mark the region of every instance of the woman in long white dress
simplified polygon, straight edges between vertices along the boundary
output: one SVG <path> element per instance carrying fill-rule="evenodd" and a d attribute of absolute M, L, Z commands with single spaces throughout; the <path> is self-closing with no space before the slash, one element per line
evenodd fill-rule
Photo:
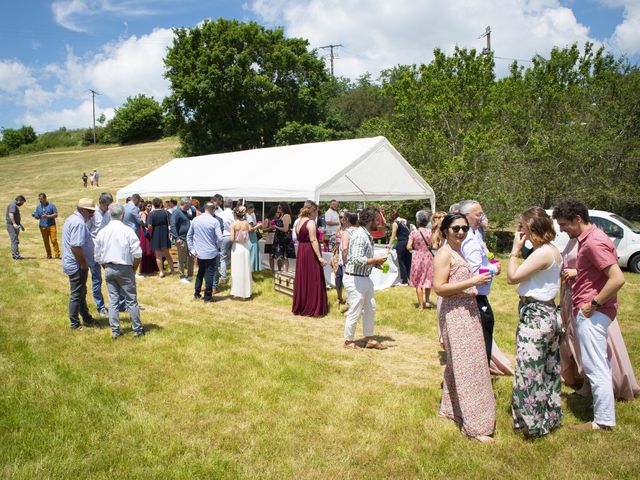
<path fill-rule="evenodd" d="M 249 246 L 249 233 L 252 227 L 246 219 L 246 206 L 240 205 L 234 209 L 235 220 L 230 229 L 230 237 L 233 243 L 231 253 L 231 295 L 235 297 L 246 299 L 251 297 L 252 289 L 251 256 Z"/>

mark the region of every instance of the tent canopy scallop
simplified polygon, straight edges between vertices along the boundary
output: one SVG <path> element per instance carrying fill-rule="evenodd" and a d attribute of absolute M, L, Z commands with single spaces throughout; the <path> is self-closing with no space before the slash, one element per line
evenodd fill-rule
<path fill-rule="evenodd" d="M 122 199 L 137 193 L 144 197 L 175 197 L 188 196 L 208 197 L 218 193 L 226 197 L 244 198 L 256 201 L 302 201 L 309 199 L 316 201 L 327 201 L 331 199 L 342 201 L 372 201 L 422 199 L 430 199 L 431 207 L 435 209 L 435 195 L 433 190 L 383 136 L 359 139 L 336 141 L 257 149 L 174 159 L 118 191 L 117 198 Z"/>

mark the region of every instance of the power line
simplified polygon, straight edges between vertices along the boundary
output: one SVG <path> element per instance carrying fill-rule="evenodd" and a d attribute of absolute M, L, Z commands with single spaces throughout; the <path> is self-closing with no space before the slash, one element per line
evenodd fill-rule
<path fill-rule="evenodd" d="M 343 47 L 343 45 L 339 44 L 329 44 L 331 45 L 322 46 L 318 48 L 325 49 L 330 49 L 330 71 L 332 78 L 334 75 L 334 48 Z"/>

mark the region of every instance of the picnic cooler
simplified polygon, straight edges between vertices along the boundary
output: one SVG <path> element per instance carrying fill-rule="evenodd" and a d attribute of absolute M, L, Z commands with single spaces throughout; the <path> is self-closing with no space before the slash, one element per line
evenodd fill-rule
<path fill-rule="evenodd" d="M 294 288 L 295 272 L 276 271 L 274 278 L 274 289 L 279 292 L 283 293 L 289 296 L 293 297 L 294 292 Z"/>

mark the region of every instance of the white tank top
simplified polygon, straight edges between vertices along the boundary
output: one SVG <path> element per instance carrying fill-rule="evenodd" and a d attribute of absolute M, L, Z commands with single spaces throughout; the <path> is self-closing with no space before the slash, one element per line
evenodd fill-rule
<path fill-rule="evenodd" d="M 547 269 L 537 272 L 518 285 L 517 292 L 520 296 L 532 297 L 538 300 L 547 302 L 553 300 L 556 296 L 559 290 L 560 280 L 561 262 L 556 261 L 555 255 L 553 255 L 553 262 Z"/>

